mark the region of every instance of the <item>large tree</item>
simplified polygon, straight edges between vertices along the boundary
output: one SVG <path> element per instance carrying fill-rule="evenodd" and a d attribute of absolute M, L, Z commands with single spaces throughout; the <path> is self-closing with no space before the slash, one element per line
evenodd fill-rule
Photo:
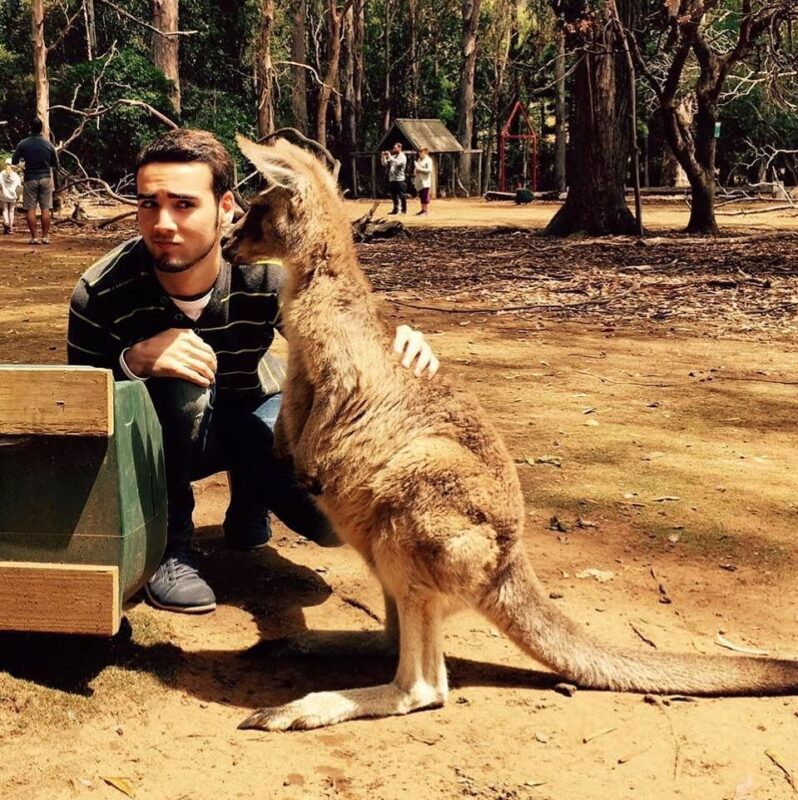
<path fill-rule="evenodd" d="M 794 0 L 741 0 L 732 4 L 735 8 L 722 8 L 721 0 L 667 0 L 661 7 L 660 15 L 666 33 L 664 53 L 656 51 L 654 56 L 666 61 L 657 72 L 649 59 L 643 56 L 641 46 L 636 50 L 639 63 L 657 99 L 669 148 L 686 173 L 691 189 L 692 202 L 688 233 L 716 233 L 718 229 L 715 216 L 716 154 L 721 93 L 734 68 L 750 57 L 754 58 L 753 72 L 762 74 L 770 70 L 778 70 L 781 31 L 791 35 L 790 23 L 798 18 L 798 2 Z M 686 68 L 691 57 L 695 59 L 697 69 L 693 90 L 694 119 L 686 113 L 682 90 Z"/>
<path fill-rule="evenodd" d="M 559 236 L 583 231 L 589 235 L 630 234 L 636 232 L 636 220 L 626 204 L 625 189 L 630 149 L 631 127 L 629 121 L 631 98 L 628 63 L 623 47 L 623 28 L 631 28 L 636 14 L 636 0 L 552 0 L 553 8 L 562 20 L 571 45 L 576 51 L 576 63 L 571 94 L 568 163 L 569 186 L 566 201 L 547 227 L 547 233 Z"/>

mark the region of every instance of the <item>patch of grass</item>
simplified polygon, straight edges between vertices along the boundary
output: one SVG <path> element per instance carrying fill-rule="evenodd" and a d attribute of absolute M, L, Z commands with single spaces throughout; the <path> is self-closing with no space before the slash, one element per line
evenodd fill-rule
<path fill-rule="evenodd" d="M 182 651 L 169 643 L 171 632 L 167 622 L 153 615 L 132 608 L 118 635 L 108 640 L 89 637 L 24 634 L 3 634 L 0 638 L 0 734 L 16 735 L 43 729 L 67 729 L 81 724 L 89 719 L 111 714 L 121 718 L 129 714 L 138 713 L 176 680 L 182 661 Z"/>

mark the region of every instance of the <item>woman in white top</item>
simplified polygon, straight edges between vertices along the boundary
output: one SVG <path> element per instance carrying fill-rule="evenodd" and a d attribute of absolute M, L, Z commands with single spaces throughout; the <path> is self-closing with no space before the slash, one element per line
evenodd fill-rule
<path fill-rule="evenodd" d="M 418 196 L 421 204 L 421 210 L 415 215 L 427 216 L 429 207 L 433 165 L 428 148 L 423 147 L 418 150 L 418 156 L 415 162 L 414 171 L 414 186 L 418 192 Z"/>
<path fill-rule="evenodd" d="M 19 188 L 22 182 L 18 172 L 13 168 L 11 159 L 10 158 L 5 161 L 5 167 L 0 173 L 0 203 L 2 203 L 3 227 L 3 231 L 5 235 L 11 234 L 13 229 L 14 218 Z"/>

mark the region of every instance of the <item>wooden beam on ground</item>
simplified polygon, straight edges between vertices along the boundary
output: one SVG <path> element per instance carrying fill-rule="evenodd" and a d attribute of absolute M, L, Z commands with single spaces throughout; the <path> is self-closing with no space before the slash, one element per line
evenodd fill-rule
<path fill-rule="evenodd" d="M 120 624 L 119 567 L 25 562 L 0 562 L 0 630 L 112 636 L 118 632 Z"/>
<path fill-rule="evenodd" d="M 75 367 L 0 365 L 0 435 L 34 435 L 39 434 L 89 436 L 113 436 L 113 376 L 110 370 Z"/>

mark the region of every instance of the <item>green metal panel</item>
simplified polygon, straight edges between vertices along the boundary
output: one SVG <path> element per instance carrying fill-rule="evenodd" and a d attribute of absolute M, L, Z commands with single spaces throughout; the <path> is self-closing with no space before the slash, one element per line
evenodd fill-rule
<path fill-rule="evenodd" d="M 166 531 L 166 494 L 161 430 L 144 384 L 137 382 L 117 382 L 114 388 L 114 435 L 110 437 L 42 436 L 3 437 L 0 443 L 0 561 L 112 565 L 120 567 L 120 600 L 125 600 L 141 588 L 157 566 L 164 550 Z"/>

